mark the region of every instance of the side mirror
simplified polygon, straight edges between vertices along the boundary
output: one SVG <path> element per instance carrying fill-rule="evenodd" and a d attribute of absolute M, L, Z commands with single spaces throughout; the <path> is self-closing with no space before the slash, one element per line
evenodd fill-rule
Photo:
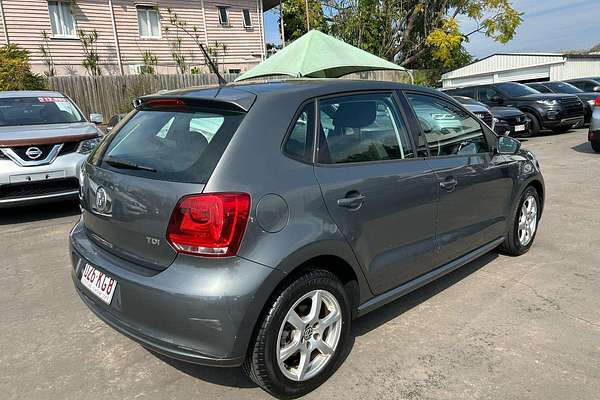
<path fill-rule="evenodd" d="M 102 124 L 103 122 L 103 115 L 99 113 L 91 113 L 89 117 L 90 121 L 91 122 L 95 124 Z"/>
<path fill-rule="evenodd" d="M 595 86 L 593 89 L 594 92 L 600 92 L 600 86 Z"/>
<path fill-rule="evenodd" d="M 490 101 L 496 104 L 502 104 L 504 101 L 502 97 L 497 95 L 495 95 L 491 97 Z"/>
<path fill-rule="evenodd" d="M 507 136 L 500 136 L 497 142 L 497 146 L 496 150 L 497 154 L 512 155 L 516 154 L 519 150 L 521 146 L 521 142 L 511 137 Z"/>

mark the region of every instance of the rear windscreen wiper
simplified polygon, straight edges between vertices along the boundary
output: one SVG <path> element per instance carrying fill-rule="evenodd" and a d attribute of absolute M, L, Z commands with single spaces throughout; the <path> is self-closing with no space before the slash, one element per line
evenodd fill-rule
<path fill-rule="evenodd" d="M 113 167 L 118 168 L 133 169 L 153 172 L 157 172 L 157 170 L 153 168 L 142 165 L 137 164 L 131 161 L 119 159 L 109 157 L 104 161 Z"/>

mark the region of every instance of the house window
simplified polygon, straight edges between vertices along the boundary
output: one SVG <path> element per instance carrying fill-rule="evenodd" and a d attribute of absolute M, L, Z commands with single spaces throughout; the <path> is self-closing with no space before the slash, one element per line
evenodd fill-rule
<path fill-rule="evenodd" d="M 219 21 L 221 25 L 229 25 L 228 12 L 228 7 L 223 6 L 219 6 L 218 9 L 219 17 Z"/>
<path fill-rule="evenodd" d="M 48 1 L 48 7 L 53 37 L 75 37 L 76 35 L 75 19 L 72 13 L 70 1 Z"/>
<path fill-rule="evenodd" d="M 138 6 L 137 9 L 138 20 L 139 30 L 139 34 L 140 38 L 161 38 L 160 19 L 159 13 L 156 7 L 148 6 Z"/>
<path fill-rule="evenodd" d="M 244 27 L 248 28 L 252 27 L 252 22 L 251 18 L 250 11 L 249 9 L 243 9 L 243 15 Z"/>

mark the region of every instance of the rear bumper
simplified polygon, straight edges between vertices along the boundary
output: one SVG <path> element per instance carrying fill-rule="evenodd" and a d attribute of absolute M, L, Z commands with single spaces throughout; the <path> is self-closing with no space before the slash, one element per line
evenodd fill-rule
<path fill-rule="evenodd" d="M 178 256 L 173 264 L 163 272 L 151 271 L 144 272 L 143 268 L 108 253 L 89 240 L 82 223 L 78 223 L 71 234 L 72 277 L 76 291 L 92 312 L 114 329 L 152 350 L 170 357 L 194 363 L 215 366 L 240 366 L 245 358 L 248 344 L 263 307 L 275 286 L 283 276 L 281 272 L 238 257 L 215 259 L 186 256 Z M 98 299 L 80 283 L 81 275 L 87 262 L 118 281 L 111 304 L 107 305 Z"/>
<path fill-rule="evenodd" d="M 87 157 L 87 155 L 76 153 L 70 153 L 65 155 L 57 157 L 53 163 L 46 165 L 27 167 L 20 166 L 9 159 L 4 159 L 0 160 L 0 208 L 19 206 L 69 199 L 76 199 L 78 195 L 78 184 L 74 181 L 78 179 L 79 169 Z M 38 174 L 46 174 L 48 173 L 59 174 L 61 178 L 55 179 L 51 179 L 31 183 L 31 190 L 27 190 L 27 183 L 15 183 L 15 177 Z M 25 190 L 15 190 L 15 194 L 12 194 L 12 189 L 18 187 Z M 43 187 L 36 187 L 43 183 Z"/>

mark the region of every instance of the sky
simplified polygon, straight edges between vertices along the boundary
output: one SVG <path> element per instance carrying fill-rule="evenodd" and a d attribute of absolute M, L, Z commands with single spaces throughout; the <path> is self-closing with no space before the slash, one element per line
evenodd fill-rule
<path fill-rule="evenodd" d="M 600 42 L 600 0 L 513 0 L 513 6 L 518 10 L 524 13 L 522 22 L 513 40 L 504 45 L 496 42 L 480 34 L 471 35 L 470 42 L 465 45 L 474 57 L 481 58 L 493 53 L 504 52 L 560 52 L 568 50 L 586 50 Z M 273 10 L 265 13 L 265 33 L 267 42 L 279 43 L 278 13 Z M 463 31 L 468 31 L 475 25 L 469 21 L 460 20 Z"/>

